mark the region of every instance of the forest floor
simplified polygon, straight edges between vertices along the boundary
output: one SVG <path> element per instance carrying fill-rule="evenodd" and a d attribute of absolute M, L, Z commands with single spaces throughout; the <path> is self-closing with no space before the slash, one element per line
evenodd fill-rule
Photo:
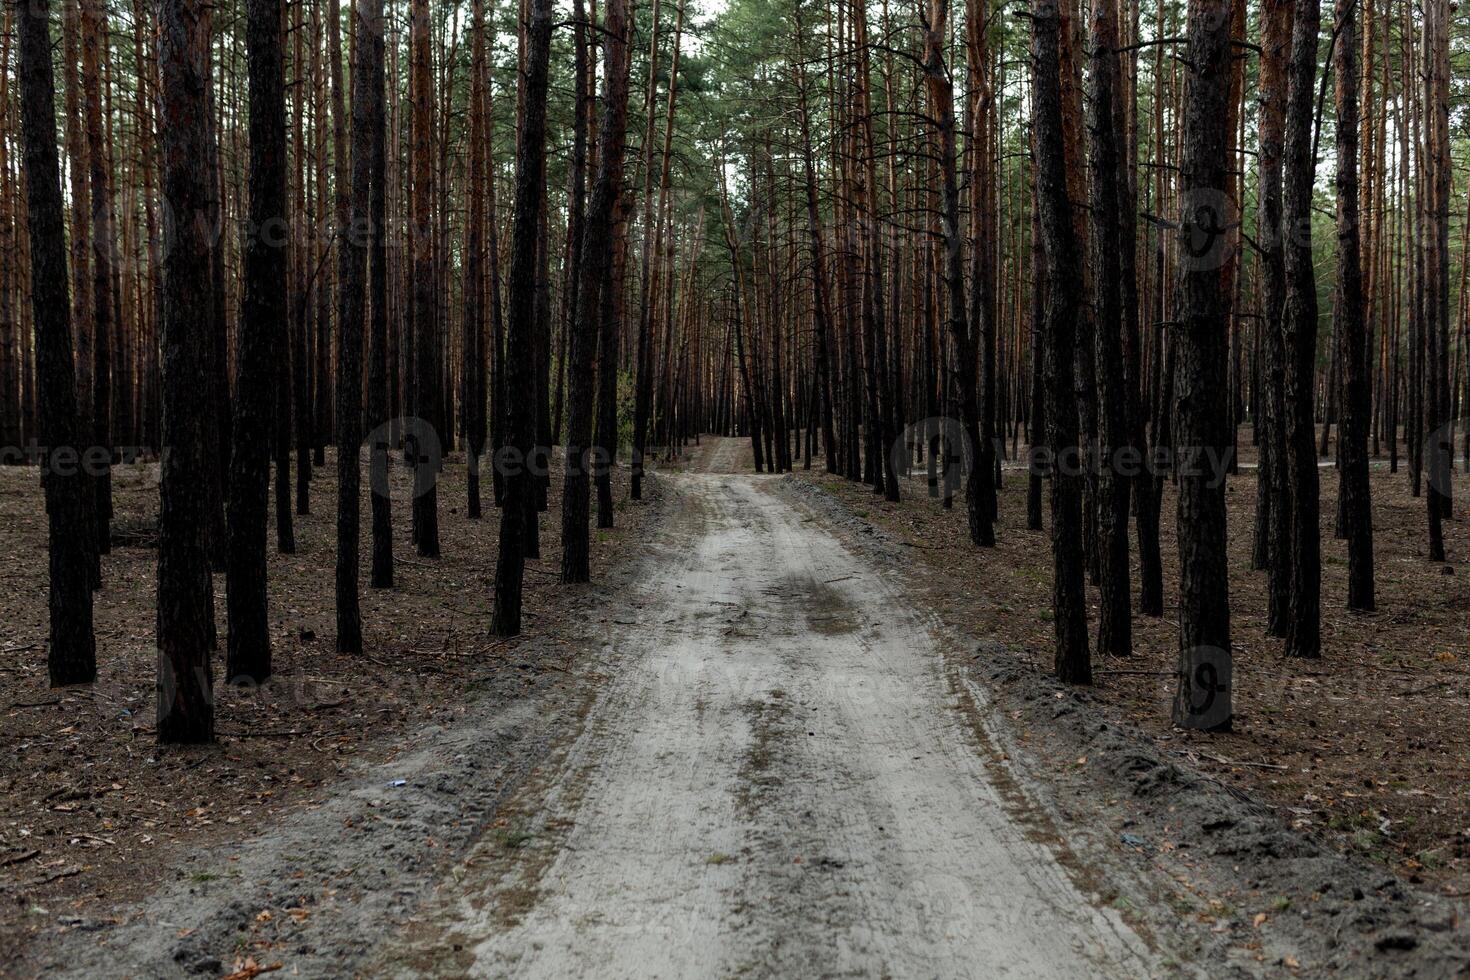
<path fill-rule="evenodd" d="M 1250 509 L 1231 514 L 1238 653 L 1236 734 L 1188 737 L 1168 728 L 1169 623 L 1139 623 L 1138 654 L 1085 692 L 1051 681 L 1047 537 L 1023 529 L 1024 480 L 1008 473 L 996 552 L 967 546 L 962 516 L 914 493 L 896 507 L 819 471 L 752 477 L 746 441 L 707 439 L 679 472 L 653 478 L 647 506 L 623 505 L 617 530 L 597 544 L 594 586 L 567 590 L 533 574 L 528 637 L 502 646 L 485 634 L 496 522 L 463 521 L 454 464 L 441 494 L 446 558 L 403 565 L 399 591 L 364 597 L 372 667 L 331 654 L 330 521 L 310 517 L 297 529 L 302 556 L 273 559 L 282 693 L 222 692 L 219 746 L 163 751 L 151 741 L 151 550 L 109 558 L 117 582 L 99 613 L 103 678 L 94 691 L 47 691 L 39 647 L 45 604 L 41 578 L 21 580 L 35 602 L 0 637 L 16 654 L 0 677 L 16 751 L 1 766 L 3 863 L 0 974 L 305 976 L 916 975 L 1139 976 L 1452 976 L 1470 959 L 1456 854 L 1424 859 L 1454 836 L 1403 839 L 1460 802 L 1463 736 L 1418 706 L 1429 695 L 1449 719 L 1465 658 L 1463 575 L 1423 577 L 1412 553 L 1421 509 L 1379 490 L 1381 613 L 1340 617 L 1341 544 L 1325 545 L 1325 660 L 1298 672 L 1251 628 L 1260 586 L 1244 564 Z M 6 483 L 0 522 L 28 530 L 39 565 L 41 531 L 33 486 Z M 139 484 L 120 528 L 147 526 L 153 488 Z M 1254 501 L 1249 471 L 1231 483 L 1232 502 Z M 1400 616 L 1419 616 L 1407 633 L 1367 634 Z M 555 539 L 555 494 L 542 536 Z M 326 474 L 313 491 L 331 501 Z M 1324 514 L 1336 488 L 1324 478 Z"/>
<path fill-rule="evenodd" d="M 418 559 L 408 536 L 409 472 L 394 473 L 396 585 L 390 592 L 368 589 L 369 512 L 364 501 L 363 619 L 367 653 L 357 657 L 334 650 L 335 461 L 331 453 L 311 484 L 313 514 L 295 517 L 296 554 L 276 554 L 273 520 L 269 564 L 274 677 L 255 690 L 216 685 L 217 744 L 203 748 L 158 747 L 153 737 L 156 464 L 116 469 L 114 547 L 103 563 L 104 586 L 95 599 L 98 681 L 91 687 L 48 689 L 44 648 L 47 614 L 45 520 L 34 468 L 0 467 L 0 517 L 10 554 L 3 574 L 6 615 L 0 622 L 0 706 L 6 749 L 0 762 L 0 977 L 36 970 L 29 940 L 51 932 L 102 933 L 123 921 L 126 907 L 164 884 L 232 890 L 240 855 L 221 857 L 224 848 L 326 800 L 349 774 L 368 766 L 400 764 L 402 778 L 414 781 L 411 736 L 464 719 L 466 712 L 530 705 L 566 686 L 578 653 L 569 624 L 590 616 L 599 591 L 564 587 L 557 583 L 560 471 L 552 472 L 549 514 L 543 516 L 544 558 L 528 562 L 524 613 L 528 636 L 541 638 L 532 657 L 519 639 L 500 642 L 488 634 L 499 513 L 487 498 L 485 520 L 466 518 L 463 456 L 450 456 L 439 489 L 442 559 Z M 659 508 L 656 488 L 644 505 L 628 502 L 624 470 L 617 473 L 617 529 L 594 531 L 592 561 L 598 578 L 627 562 Z M 525 752 L 484 761 L 496 773 L 485 788 L 510 780 L 537 758 L 536 725 L 522 718 L 507 720 L 501 742 L 526 742 Z M 425 860 L 477 829 L 469 814 L 455 814 L 427 840 Z M 237 949 L 195 956 L 179 928 L 179 966 L 230 964 Z M 216 613 L 223 629 L 224 580 L 216 575 Z"/>

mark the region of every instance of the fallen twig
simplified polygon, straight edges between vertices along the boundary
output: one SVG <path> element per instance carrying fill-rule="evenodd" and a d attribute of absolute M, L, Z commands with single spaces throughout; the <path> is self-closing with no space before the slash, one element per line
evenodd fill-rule
<path fill-rule="evenodd" d="M 1193 759 L 1202 758 L 1225 766 L 1238 766 L 1259 768 L 1282 771 L 1289 770 L 1288 766 L 1275 764 L 1245 761 L 1233 761 L 1220 756 L 1204 753 L 1195 753 L 1191 752 L 1187 754 Z"/>

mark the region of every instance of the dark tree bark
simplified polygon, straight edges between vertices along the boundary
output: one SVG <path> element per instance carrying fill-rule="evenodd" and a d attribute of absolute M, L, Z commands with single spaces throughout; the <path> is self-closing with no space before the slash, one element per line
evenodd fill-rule
<path fill-rule="evenodd" d="M 1091 684 L 1092 674 L 1087 632 L 1083 558 L 1079 545 L 1082 532 L 1079 426 L 1073 374 L 1075 328 L 1081 303 L 1082 273 L 1080 256 L 1067 193 L 1061 97 L 1059 28 L 1061 21 L 1057 0 L 1035 0 L 1033 22 L 1033 128 L 1036 144 L 1036 205 L 1039 214 L 1049 282 L 1044 331 L 1047 441 L 1050 455 L 1055 663 L 1059 679 L 1068 684 Z"/>
<path fill-rule="evenodd" d="M 485 448 L 486 416 L 483 255 L 485 141 L 483 131 L 485 59 L 483 1 L 473 0 L 471 16 L 471 77 L 469 115 L 469 168 L 466 193 L 468 213 L 465 234 L 462 337 L 463 374 L 462 389 L 463 426 L 467 445 L 468 481 L 467 517 L 478 520 L 482 515 L 480 484 L 480 460 Z"/>
<path fill-rule="evenodd" d="M 350 219 L 350 192 L 351 180 L 347 148 L 349 139 L 342 65 L 341 9 L 339 4 L 331 3 L 327 22 L 328 64 L 331 87 L 330 108 L 333 154 L 333 226 L 338 232 L 347 226 Z M 318 465 L 325 465 L 324 445 L 332 435 L 333 417 L 333 393 L 330 386 L 331 321 L 329 317 L 319 330 L 317 395 L 318 438 L 319 442 Z M 334 298 L 340 311 L 340 278 L 334 277 L 337 294 Z M 349 30 L 352 29 L 352 8 L 349 6 Z M 339 265 L 342 243 L 338 239 Z"/>
<path fill-rule="evenodd" d="M 1029 391 L 1028 441 L 1031 454 L 1028 469 L 1027 508 L 1027 529 L 1035 531 L 1043 531 L 1042 496 L 1045 468 L 1039 465 L 1038 450 L 1049 445 L 1045 424 L 1046 398 L 1045 371 L 1045 251 L 1039 209 L 1033 207 L 1031 221 L 1032 290 L 1030 316 L 1030 345 L 1031 357 Z M 933 460 L 929 453 L 929 465 L 931 472 L 931 496 Z"/>
<path fill-rule="evenodd" d="M 161 0 L 159 7 L 159 62 L 162 98 L 160 142 L 165 210 L 161 333 L 162 353 L 162 440 L 157 599 L 158 672 L 156 737 L 162 743 L 200 743 L 214 740 L 213 678 L 210 660 L 215 638 L 212 579 L 206 545 L 212 461 L 206 457 L 204 417 L 216 408 L 210 394 L 209 342 L 200 325 L 213 323 L 213 294 L 200 286 L 212 280 L 205 159 L 210 129 L 208 114 L 209 19 L 201 0 Z"/>
<path fill-rule="evenodd" d="M 972 544 L 989 548 L 995 544 L 993 513 L 994 476 L 988 450 L 982 446 L 981 420 L 976 382 L 976 342 L 967 319 L 963 262 L 963 232 L 960 226 L 952 84 L 943 60 L 948 0 L 930 0 L 923 26 L 923 60 L 924 82 L 937 132 L 941 181 L 941 212 L 946 251 L 946 262 L 943 274 L 948 297 L 947 324 L 952 343 L 952 364 L 965 439 L 976 459 L 966 479 L 966 502 L 969 533 Z"/>
<path fill-rule="evenodd" d="M 590 579 L 589 552 L 589 479 L 588 450 L 592 435 L 594 375 L 593 371 L 603 290 L 619 288 L 611 279 L 614 214 L 621 188 L 628 94 L 628 60 L 626 54 L 628 19 L 627 0 L 610 0 L 605 8 L 604 39 L 604 115 L 599 129 L 597 177 L 589 203 L 581 255 L 582 266 L 577 311 L 569 338 L 569 394 L 565 473 L 562 506 L 562 582 L 585 582 Z"/>
<path fill-rule="evenodd" d="M 96 503 L 95 529 L 99 554 L 109 554 L 113 511 L 111 479 L 112 448 L 112 380 L 115 309 L 113 305 L 114 255 L 113 209 L 108 171 L 108 146 L 103 131 L 101 63 L 106 37 L 104 0 L 82 0 L 82 81 L 85 98 L 85 123 L 90 191 L 91 217 L 93 329 L 92 410 L 93 461 L 91 465 Z"/>
<path fill-rule="evenodd" d="M 359 64 L 353 74 L 350 215 L 348 225 L 339 231 L 339 327 L 336 388 L 336 431 L 338 482 L 336 585 L 337 650 L 346 653 L 363 652 L 359 587 L 361 447 L 363 436 L 362 386 L 366 247 L 370 228 L 372 133 L 370 74 L 362 62 L 374 48 L 373 39 L 382 32 L 382 0 L 358 0 L 354 20 L 355 45 Z"/>
<path fill-rule="evenodd" d="M 1336 0 L 1336 39 L 1333 67 L 1337 116 L 1337 206 L 1338 248 L 1336 314 L 1343 376 L 1343 413 L 1340 434 L 1340 488 L 1344 528 L 1348 543 L 1348 609 L 1374 610 L 1373 528 L 1368 465 L 1368 439 L 1371 411 L 1359 217 L 1359 180 L 1358 176 L 1359 118 L 1357 9 L 1358 0 Z"/>
<path fill-rule="evenodd" d="M 432 212 L 435 179 L 433 162 L 434 120 L 428 0 L 412 0 L 410 8 L 413 110 L 412 119 L 413 220 L 413 292 L 415 343 L 415 415 L 425 423 L 425 434 L 434 433 L 442 446 L 448 444 L 448 433 L 440 416 L 440 380 L 439 319 L 435 295 L 434 232 Z M 437 502 L 437 473 L 416 476 L 413 501 L 414 537 L 419 557 L 437 558 L 440 553 Z M 414 448 L 416 472 L 426 467 L 440 467 L 439 456 L 421 445 Z"/>
<path fill-rule="evenodd" d="M 1262 34 L 1263 46 L 1260 74 L 1260 184 L 1257 222 L 1262 238 L 1261 272 L 1264 385 L 1260 460 L 1257 519 L 1267 525 L 1268 608 L 1267 633 L 1285 638 L 1290 620 L 1291 564 L 1291 504 L 1286 445 L 1287 419 L 1285 393 L 1286 351 L 1282 326 L 1286 299 L 1285 256 L 1286 237 L 1283 225 L 1283 153 L 1289 65 L 1295 8 L 1289 0 L 1265 0 Z"/>
<path fill-rule="evenodd" d="M 389 338 L 387 224 L 385 77 L 385 45 L 381 0 L 373 0 L 365 50 L 360 50 L 361 63 L 358 69 L 367 88 L 363 92 L 354 91 L 354 114 L 359 96 L 365 100 L 364 116 L 368 128 L 367 151 L 370 155 L 367 242 L 370 261 L 370 293 L 371 319 L 368 359 L 368 416 L 373 426 L 374 438 L 370 450 L 372 553 L 370 585 L 376 589 L 392 588 L 394 581 L 391 496 L 388 491 L 388 467 L 391 437 L 389 426 L 390 407 Z M 354 154 L 361 144 L 354 142 Z"/>
<path fill-rule="evenodd" d="M 95 431 L 93 420 L 94 326 L 95 309 L 92 298 L 93 281 L 89 273 L 91 257 L 91 194 L 87 162 L 79 64 L 82 29 L 80 0 L 66 0 L 63 6 L 63 74 L 65 81 L 65 135 L 71 205 L 69 218 L 72 321 L 75 328 L 78 425 L 77 438 L 90 445 Z M 85 511 L 81 519 L 87 523 L 87 543 L 90 554 L 90 576 L 93 589 L 101 587 L 99 536 L 96 530 L 97 507 L 95 481 L 89 475 L 84 483 Z M 80 453 L 85 447 L 78 443 Z"/>
<path fill-rule="evenodd" d="M 1286 651 L 1289 656 L 1315 658 L 1320 656 L 1320 573 L 1319 484 L 1314 422 L 1314 391 L 1318 320 L 1317 288 L 1312 249 L 1311 216 L 1315 178 L 1314 137 L 1315 84 L 1320 21 L 1320 0 L 1299 0 L 1296 7 L 1288 82 L 1284 161 L 1284 203 L 1286 302 L 1283 330 L 1287 364 L 1285 378 L 1287 474 L 1291 497 L 1291 595 Z"/>
<path fill-rule="evenodd" d="M 14 4 L 18 49 L 18 80 L 29 232 L 31 287 L 37 386 L 36 439 L 47 455 L 41 461 L 48 525 L 49 610 L 48 671 L 51 686 L 94 682 L 96 671 L 91 584 L 92 567 L 90 525 L 84 518 L 91 496 L 76 459 L 81 434 L 72 346 L 65 233 L 56 138 L 56 118 L 48 0 L 31 0 Z"/>
<path fill-rule="evenodd" d="M 599 333 L 597 354 L 598 380 L 593 445 L 596 461 L 593 470 L 597 502 L 597 527 L 606 529 L 614 527 L 614 506 L 610 476 L 615 467 L 618 444 L 617 406 L 619 343 L 624 304 L 623 278 L 626 260 L 624 203 L 620 194 L 615 206 L 612 240 L 612 256 L 599 311 Z"/>
<path fill-rule="evenodd" d="M 862 160 L 854 209 L 861 235 L 863 258 L 863 315 L 870 384 L 869 392 L 870 442 L 874 449 L 873 471 L 875 489 L 890 502 L 899 503 L 901 494 L 894 462 L 898 437 L 889 372 L 888 334 L 890 329 L 884 274 L 885 255 L 880 212 L 877 161 L 878 150 L 874 134 L 866 7 L 854 4 L 851 13 L 857 69 L 854 98 L 858 121 L 858 145 Z M 975 304 L 966 310 L 967 328 L 973 339 L 989 328 L 984 304 L 990 296 L 980 283 L 989 272 L 988 249 L 977 244 L 972 250 L 973 267 L 978 280 L 971 294 Z M 778 440 L 777 469 L 791 469 L 782 412 L 779 333 L 774 334 L 775 393 L 777 413 L 775 430 Z M 988 430 L 982 423 L 976 448 L 980 469 L 986 469 L 987 454 L 993 446 L 986 438 Z M 966 47 L 973 59 L 983 65 L 985 57 L 983 41 Z M 978 97 L 971 102 L 976 114 L 988 113 L 988 102 Z M 972 154 L 978 162 L 989 158 L 983 148 Z M 988 506 L 993 520 L 994 502 L 982 499 L 982 506 Z M 983 209 L 973 209 L 985 215 L 981 224 L 990 214 Z M 983 38 L 983 30 L 973 31 Z M 985 362 L 993 367 L 993 357 Z"/>
<path fill-rule="evenodd" d="M 1125 657 L 1132 653 L 1128 529 L 1130 478 L 1123 470 L 1130 464 L 1126 456 L 1132 448 L 1123 352 L 1123 306 L 1119 188 L 1120 150 L 1114 125 L 1118 36 L 1114 3 L 1094 3 L 1090 61 L 1089 158 L 1093 273 L 1092 282 L 1096 318 L 1094 338 L 1099 416 L 1099 455 L 1098 518 L 1100 586 L 1098 652 Z"/>
<path fill-rule="evenodd" d="M 592 124 L 596 101 L 590 76 L 588 30 L 584 0 L 573 0 L 574 64 L 573 139 L 569 190 L 565 287 L 553 426 L 559 436 L 562 431 L 566 367 L 569 339 L 576 318 L 581 275 L 581 251 L 587 205 L 588 131 Z M 642 444 L 635 430 L 633 487 L 636 500 L 641 486 Z M 645 221 L 645 256 L 642 288 L 647 291 L 647 229 Z M 652 49 L 656 52 L 656 31 L 658 7 L 655 2 L 653 23 L 655 38 Z M 645 183 L 645 202 L 649 199 Z"/>
<path fill-rule="evenodd" d="M 1421 322 L 1425 343 L 1427 377 L 1421 376 L 1424 416 L 1421 429 L 1423 465 L 1427 479 L 1428 556 L 1431 561 L 1446 561 L 1443 521 L 1451 516 L 1453 456 L 1450 392 L 1449 312 L 1450 302 L 1449 215 L 1452 180 L 1449 139 L 1449 61 L 1451 8 L 1449 0 L 1427 0 L 1423 5 L 1424 132 L 1423 139 L 1426 172 L 1422 178 L 1423 208 L 1424 293 Z"/>
<path fill-rule="evenodd" d="M 533 402 L 535 391 L 533 337 L 535 311 L 537 231 L 545 190 L 542 177 L 546 148 L 546 109 L 552 10 L 551 0 L 529 0 L 526 61 L 522 81 L 521 103 L 523 108 L 516 173 L 515 207 L 510 270 L 505 380 L 505 444 L 494 464 L 505 471 L 492 630 L 499 637 L 520 634 L 527 521 L 536 521 L 535 512 L 526 505 L 533 501 L 534 485 L 526 464 L 533 448 L 535 413 Z"/>
<path fill-rule="evenodd" d="M 207 504 L 208 524 L 205 540 L 212 570 L 224 572 L 227 563 L 228 537 L 225 526 L 225 482 L 228 478 L 232 414 L 229 403 L 229 382 L 227 364 L 226 282 L 224 270 L 224 249 L 223 210 L 218 127 L 218 104 L 214 88 L 212 41 L 206 43 L 204 58 L 206 135 L 202 158 L 207 223 L 209 312 L 205 332 L 206 377 L 216 395 L 209 403 L 203 423 L 204 453 L 208 464 Z M 278 542 L 285 544 L 293 540 L 288 488 L 284 522 L 278 504 Z M 215 5 L 207 4 L 201 8 L 206 37 L 212 38 Z M 289 388 L 285 388 L 283 397 L 289 398 Z"/>
<path fill-rule="evenodd" d="M 1228 730 L 1232 724 L 1231 651 L 1224 473 L 1221 464 L 1230 446 L 1225 410 L 1229 303 L 1222 276 L 1228 242 L 1220 231 L 1230 220 L 1232 205 L 1224 199 L 1230 160 L 1227 152 L 1231 0 L 1189 0 L 1187 78 L 1181 160 L 1181 214 L 1179 282 L 1180 312 L 1175 344 L 1174 415 L 1178 501 L 1177 518 L 1180 577 L 1179 674 L 1172 721 L 1181 727 L 1217 731 Z"/>
<path fill-rule="evenodd" d="M 262 682 L 271 674 L 271 645 L 267 619 L 267 503 L 269 476 L 268 448 L 272 422 L 276 362 L 283 342 L 286 305 L 282 286 L 288 270 L 289 221 L 287 203 L 284 65 L 281 39 L 283 0 L 250 0 L 247 10 L 247 51 L 250 115 L 249 222 L 244 242 L 245 290 L 239 336 L 234 429 L 228 507 L 230 541 L 227 580 L 228 652 L 225 680 Z"/>
<path fill-rule="evenodd" d="M 1122 287 L 1125 396 L 1130 454 L 1141 461 L 1150 459 L 1147 431 L 1146 383 L 1142 337 L 1140 292 L 1139 288 L 1136 173 L 1138 168 L 1137 110 L 1137 53 L 1125 54 L 1124 68 L 1113 110 L 1114 143 L 1121 157 L 1117 176 L 1119 203 L 1119 276 Z M 1144 464 L 1132 480 L 1139 560 L 1138 611 L 1144 615 L 1158 617 L 1164 614 L 1163 575 L 1159 527 L 1160 509 L 1153 472 Z M 1124 12 L 1131 8 L 1133 20 L 1119 25 L 1116 32 L 1126 41 L 1137 40 L 1137 3 L 1123 3 Z"/>

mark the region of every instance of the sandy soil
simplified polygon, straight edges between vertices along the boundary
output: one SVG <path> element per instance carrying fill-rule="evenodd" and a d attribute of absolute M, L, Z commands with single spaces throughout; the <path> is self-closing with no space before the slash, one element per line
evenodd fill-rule
<path fill-rule="evenodd" d="M 1175 690 L 1178 579 L 1174 497 L 1168 484 L 1162 510 L 1165 616 L 1134 616 L 1134 655 L 1129 659 L 1095 658 L 1096 685 L 1090 692 L 1112 721 L 1135 726 L 1172 759 L 1189 764 L 1259 799 L 1295 828 L 1334 847 L 1379 863 L 1405 879 L 1457 898 L 1470 893 L 1470 746 L 1470 525 L 1462 514 L 1444 526 L 1450 562 L 1442 565 L 1426 560 L 1425 499 L 1410 496 L 1407 472 L 1390 473 L 1385 459 L 1371 469 L 1378 609 L 1372 613 L 1348 612 L 1346 601 L 1346 545 L 1333 535 L 1339 475 L 1330 466 L 1321 470 L 1322 658 L 1315 662 L 1290 661 L 1265 630 L 1267 575 L 1250 567 L 1257 479 L 1247 431 L 1240 440 L 1248 465 L 1227 483 L 1232 644 L 1235 656 L 1235 728 L 1227 735 L 1198 735 L 1172 729 L 1169 706 Z M 892 506 L 863 486 L 814 470 L 794 474 L 840 499 L 849 513 L 890 534 L 900 545 L 906 578 L 920 599 L 968 635 L 995 641 L 1044 674 L 1052 673 L 1051 562 L 1049 532 L 1025 530 L 1025 473 L 1007 471 L 1001 495 L 996 549 L 969 547 L 962 502 L 947 512 L 926 496 L 921 473 L 904 485 L 904 502 Z M 1097 590 L 1088 588 L 1090 630 L 1097 625 Z"/>
<path fill-rule="evenodd" d="M 479 845 L 462 880 L 445 889 L 432 917 L 439 922 L 396 960 L 398 972 L 539 977 L 668 976 L 1136 976 L 1153 971 L 1156 957 L 1113 910 L 1101 908 L 1007 809 L 947 684 L 940 653 L 924 619 L 810 517 L 769 493 L 764 478 L 698 474 L 677 479 L 683 514 L 675 557 L 640 587 L 636 620 L 609 632 L 619 671 L 562 762 L 512 805 L 525 843 L 511 850 L 493 839 Z M 727 441 L 711 461 L 716 468 L 735 446 Z"/>

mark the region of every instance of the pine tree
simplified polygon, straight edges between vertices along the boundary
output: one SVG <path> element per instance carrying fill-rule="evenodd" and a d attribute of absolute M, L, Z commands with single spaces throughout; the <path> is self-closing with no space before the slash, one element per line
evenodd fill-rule
<path fill-rule="evenodd" d="M 1180 583 L 1179 673 L 1172 721 L 1181 727 L 1220 731 L 1231 728 L 1232 664 L 1226 536 L 1225 485 L 1217 467 L 1229 444 L 1221 402 L 1226 389 L 1226 343 L 1229 307 L 1221 274 L 1228 203 L 1220 200 L 1230 162 L 1227 153 L 1231 7 L 1229 0 L 1191 0 L 1188 9 L 1188 71 L 1183 128 L 1179 292 L 1181 300 L 1176 346 L 1174 418 L 1178 491 L 1177 527 Z"/>
<path fill-rule="evenodd" d="M 206 542 L 210 518 L 211 462 L 206 454 L 205 416 L 213 410 L 208 379 L 212 370 L 209 338 L 199 325 L 214 321 L 214 292 L 199 285 L 212 280 L 206 157 L 210 134 L 207 82 L 211 23 L 201 0 L 159 0 L 159 63 L 162 97 L 160 142 L 165 210 L 161 331 L 162 355 L 162 441 L 167 450 L 161 459 L 157 603 L 158 673 L 156 734 L 162 743 L 200 743 L 214 740 L 211 654 L 215 643 L 213 592 Z"/>
<path fill-rule="evenodd" d="M 504 489 L 495 582 L 492 630 L 497 636 L 515 636 L 521 632 L 524 565 L 529 522 L 535 522 L 533 478 L 527 467 L 535 436 L 533 399 L 535 389 L 533 338 L 535 309 L 537 229 L 545 191 L 542 175 L 546 149 L 546 110 L 552 18 L 552 0 L 529 0 L 525 31 L 526 55 L 521 94 L 522 117 L 516 169 L 515 204 L 509 280 L 508 326 L 505 359 L 505 441 L 494 465 L 504 469 Z"/>
<path fill-rule="evenodd" d="M 250 79 L 250 145 L 249 232 L 244 242 L 245 289 L 238 343 L 238 363 L 228 516 L 230 539 L 227 582 L 228 644 L 226 680 L 262 682 L 271 674 L 271 643 L 267 619 L 267 501 L 269 485 L 268 445 L 272 430 L 276 363 L 283 341 L 287 310 L 281 285 L 288 271 L 285 92 L 282 38 L 284 7 L 282 0 L 251 0 L 247 9 L 247 51 Z"/>
<path fill-rule="evenodd" d="M 76 457 L 82 430 L 78 418 L 62 198 L 56 142 L 56 118 L 48 1 L 39 0 L 14 5 L 18 52 L 18 75 L 30 247 L 33 322 L 36 342 L 37 441 L 46 451 L 41 462 L 48 523 L 49 602 L 48 671 L 51 686 L 91 682 L 97 677 L 93 617 L 90 524 L 82 518 L 92 500 Z"/>

